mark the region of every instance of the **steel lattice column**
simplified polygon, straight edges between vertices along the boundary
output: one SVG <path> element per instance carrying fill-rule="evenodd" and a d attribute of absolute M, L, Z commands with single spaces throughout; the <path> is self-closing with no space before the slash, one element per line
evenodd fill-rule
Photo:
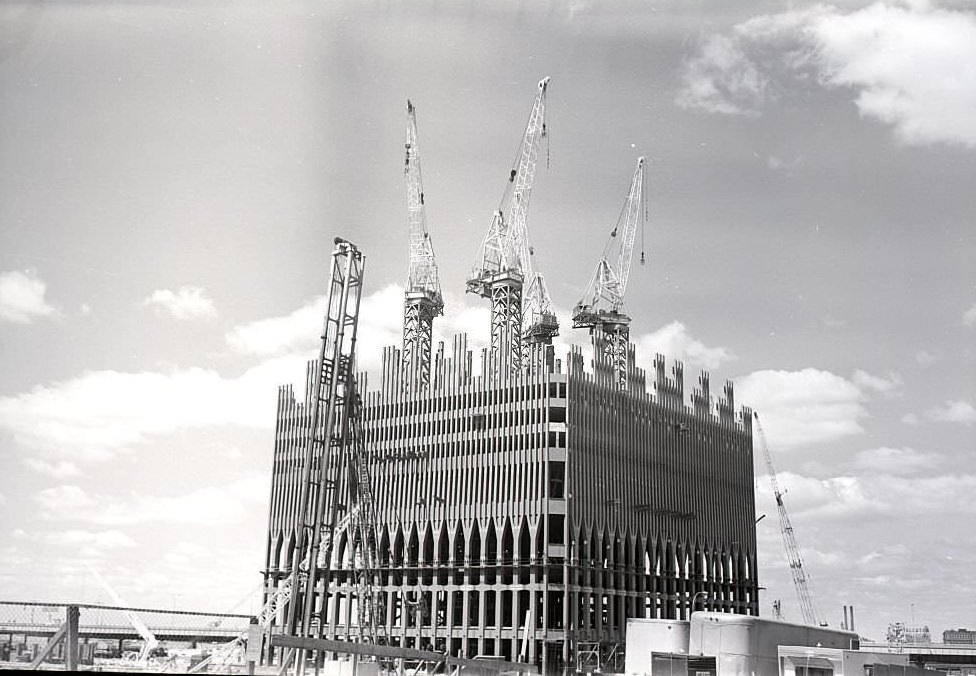
<path fill-rule="evenodd" d="M 626 388 L 627 382 L 627 361 L 629 338 L 629 326 L 625 324 L 605 324 L 600 327 L 603 333 L 603 358 L 612 375 L 613 382 L 622 388 Z"/>
<path fill-rule="evenodd" d="M 425 390 L 429 384 L 432 348 L 432 326 L 437 308 L 425 293 L 408 293 L 404 307 L 403 340 L 403 361 L 405 368 L 404 388 L 408 391 Z"/>
<path fill-rule="evenodd" d="M 511 374 L 520 372 L 522 364 L 522 281 L 519 277 L 504 275 L 491 281 L 491 365 L 493 376 L 497 379 L 507 379 Z"/>

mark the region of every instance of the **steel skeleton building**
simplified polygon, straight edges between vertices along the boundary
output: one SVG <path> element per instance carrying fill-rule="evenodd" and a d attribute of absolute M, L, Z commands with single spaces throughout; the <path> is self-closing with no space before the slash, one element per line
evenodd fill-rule
<path fill-rule="evenodd" d="M 550 365 L 494 382 L 474 373 L 474 356 L 460 335 L 447 355 L 442 342 L 434 357 L 427 390 L 407 394 L 400 350 L 384 350 L 379 388 L 364 395 L 365 429 L 373 455 L 374 492 L 381 526 L 378 581 L 386 636 L 390 644 L 443 651 L 462 656 L 493 655 L 537 663 L 549 674 L 576 667 L 580 653 L 607 655 L 624 642 L 627 618 L 687 618 L 693 608 L 758 615 L 751 416 L 747 408 L 735 412 L 731 383 L 713 408 L 707 373 L 702 375 L 686 407 L 681 363 L 675 363 L 668 376 L 663 357 L 654 359 L 653 393 L 647 391 L 645 373 L 634 365 L 634 345 L 629 346 L 626 390 L 616 385 L 607 364 L 588 372 L 581 352 L 573 350 L 564 365 L 552 358 L 552 347 L 539 346 L 529 360 Z M 265 580 L 267 594 L 286 579 L 293 562 L 301 461 L 309 408 L 288 385 L 279 391 Z M 344 534 L 339 534 L 334 549 L 329 598 L 317 628 L 323 638 L 357 638 L 352 558 Z M 486 351 L 481 351 L 481 373 L 488 373 Z"/>

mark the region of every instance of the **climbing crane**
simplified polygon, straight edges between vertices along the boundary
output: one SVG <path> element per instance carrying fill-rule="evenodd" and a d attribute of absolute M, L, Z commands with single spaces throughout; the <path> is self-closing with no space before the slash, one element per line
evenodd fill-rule
<path fill-rule="evenodd" d="M 409 221 L 409 271 L 404 302 L 403 345 L 403 361 L 405 368 L 404 387 L 409 391 L 425 388 L 429 382 L 430 373 L 433 318 L 443 314 L 444 307 L 433 249 L 427 227 L 415 108 L 407 99 L 407 125 L 405 147 L 406 153 L 404 170 Z"/>
<path fill-rule="evenodd" d="M 763 428 L 760 422 L 758 413 L 754 413 L 754 418 L 778 510 L 782 536 L 802 615 L 805 623 L 811 625 L 826 626 L 816 606 L 810 587 L 810 581 L 804 569 L 801 555 L 790 520 L 783 501 L 783 493 L 779 487 L 776 472 Z"/>
<path fill-rule="evenodd" d="M 533 271 L 526 218 L 542 138 L 546 137 L 546 95 L 550 78 L 546 77 L 538 83 L 538 90 L 528 122 L 499 207 L 493 214 L 476 263 L 467 281 L 467 291 L 491 299 L 491 332 L 490 361 L 493 375 L 501 379 L 521 370 L 523 363 L 523 335 L 528 336 L 529 342 L 544 342 L 558 333 L 558 325 L 541 275 Z M 523 308 L 528 309 L 528 326 L 523 334 Z"/>
<path fill-rule="evenodd" d="M 610 368 L 615 382 L 622 387 L 627 385 L 627 357 L 630 317 L 624 313 L 624 299 L 630 273 L 638 225 L 643 226 L 647 217 L 646 200 L 643 188 L 645 158 L 640 156 L 632 179 L 629 192 L 617 222 L 613 229 L 582 300 L 574 308 L 573 316 L 574 328 L 588 328 L 602 339 L 593 341 L 595 346 L 602 344 L 602 355 L 595 355 L 595 359 L 604 361 Z M 609 259 L 614 242 L 619 242 L 619 251 L 614 265 Z M 644 263 L 644 253 L 642 249 L 640 261 Z"/>
<path fill-rule="evenodd" d="M 301 566 L 294 564 L 289 583 L 291 589 L 284 629 L 286 633 L 303 637 L 313 636 L 313 625 L 320 633 L 328 604 L 327 589 L 332 563 L 332 551 L 339 522 L 340 496 L 344 484 L 343 469 L 348 469 L 348 449 L 351 427 L 350 416 L 358 415 L 356 386 L 354 377 L 356 337 L 363 280 L 364 258 L 354 244 L 336 237 L 321 346 L 317 363 L 319 372 L 313 383 L 312 409 L 307 428 L 298 513 L 302 522 L 296 533 L 294 561 L 317 562 L 303 571 Z M 299 649 L 285 655 L 283 669 L 293 656 L 296 660 L 296 676 L 302 676 L 305 668 L 305 649 Z M 326 581 L 326 591 L 320 608 L 315 610 L 320 579 Z"/>

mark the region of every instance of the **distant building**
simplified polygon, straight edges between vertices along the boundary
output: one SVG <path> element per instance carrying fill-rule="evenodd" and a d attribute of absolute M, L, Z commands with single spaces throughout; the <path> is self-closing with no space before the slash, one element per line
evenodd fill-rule
<path fill-rule="evenodd" d="M 901 622 L 897 622 L 889 624 L 886 634 L 886 642 L 890 644 L 927 644 L 931 643 L 931 634 L 928 626 L 911 625 L 907 625 Z"/>
<path fill-rule="evenodd" d="M 782 646 L 778 649 L 779 661 L 779 676 L 940 676 L 945 673 L 910 663 L 908 655 L 832 648 L 792 646 Z"/>
<path fill-rule="evenodd" d="M 948 629 L 943 632 L 943 643 L 947 644 L 968 645 L 976 645 L 976 631 L 963 628 L 958 629 Z"/>

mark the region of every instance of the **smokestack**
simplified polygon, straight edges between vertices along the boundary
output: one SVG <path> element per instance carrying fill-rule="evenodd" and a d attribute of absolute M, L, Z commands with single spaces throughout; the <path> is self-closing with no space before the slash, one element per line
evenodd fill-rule
<path fill-rule="evenodd" d="M 851 631 L 855 631 L 854 614 L 854 606 L 850 606 L 850 626 L 849 630 Z"/>
<path fill-rule="evenodd" d="M 843 624 L 843 630 L 849 630 L 848 617 L 848 606 L 844 605 L 843 608 L 844 617 Z"/>

